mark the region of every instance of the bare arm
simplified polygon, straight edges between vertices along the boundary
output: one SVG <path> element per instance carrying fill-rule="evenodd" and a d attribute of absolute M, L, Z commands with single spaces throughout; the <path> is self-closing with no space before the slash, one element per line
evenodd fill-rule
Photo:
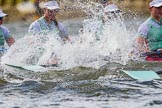
<path fill-rule="evenodd" d="M 148 45 L 146 39 L 141 36 L 138 36 L 136 42 L 137 40 L 137 47 L 140 52 L 149 52 Z"/>

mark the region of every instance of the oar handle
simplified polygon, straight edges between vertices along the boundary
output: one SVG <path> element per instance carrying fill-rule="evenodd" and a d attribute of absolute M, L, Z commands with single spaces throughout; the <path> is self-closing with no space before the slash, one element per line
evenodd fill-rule
<path fill-rule="evenodd" d="M 150 51 L 152 52 L 147 52 L 141 53 L 141 56 L 147 56 L 158 55 L 162 55 L 162 52 L 158 51 Z"/>
<path fill-rule="evenodd" d="M 162 74 L 162 70 L 158 71 L 155 72 L 158 74 Z"/>

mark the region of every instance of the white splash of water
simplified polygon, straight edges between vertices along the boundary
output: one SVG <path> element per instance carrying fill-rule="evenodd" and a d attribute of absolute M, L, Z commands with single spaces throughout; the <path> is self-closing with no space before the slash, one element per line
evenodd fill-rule
<path fill-rule="evenodd" d="M 42 34 L 26 36 L 15 43 L 2 58 L 2 62 L 11 64 L 22 65 L 35 64 L 44 65 L 48 65 L 48 61 L 52 59 L 56 58 L 60 61 L 58 62 L 59 66 L 58 69 L 67 69 L 72 68 L 78 66 L 86 66 L 90 67 L 99 68 L 106 63 L 110 62 L 114 62 L 118 63 L 125 64 L 131 59 L 130 54 L 133 49 L 134 44 L 134 37 L 132 37 L 132 31 L 129 31 L 126 27 L 122 14 L 116 14 L 116 16 L 111 16 L 111 18 L 106 19 L 107 15 L 103 14 L 103 12 L 97 10 L 97 13 L 95 14 L 96 10 L 97 9 L 93 10 L 90 10 L 92 14 L 90 18 L 85 19 L 83 23 L 83 27 L 80 31 L 79 35 L 79 39 L 72 43 L 68 42 L 64 43 L 62 41 L 56 33 L 44 34 L 45 33 Z M 84 8 L 85 10 L 85 5 Z"/>
<path fill-rule="evenodd" d="M 53 36 L 49 35 L 43 34 L 40 34 L 36 35 L 29 35 L 22 38 L 16 41 L 4 56 L 1 58 L 3 63 L 12 64 L 21 65 L 19 66 L 30 64 L 37 64 L 39 60 L 39 58 L 43 56 L 47 51 L 48 53 L 52 46 L 51 43 L 51 42 L 55 42 L 57 45 L 57 47 L 54 47 L 56 51 L 57 49 L 60 44 L 57 43 L 61 42 L 54 37 L 53 37 L 54 39 L 52 39 L 50 38 Z M 55 41 L 53 40 L 56 39 L 58 41 Z M 53 34 L 54 36 L 56 35 L 54 34 Z M 48 43 L 48 47 L 47 45 Z"/>

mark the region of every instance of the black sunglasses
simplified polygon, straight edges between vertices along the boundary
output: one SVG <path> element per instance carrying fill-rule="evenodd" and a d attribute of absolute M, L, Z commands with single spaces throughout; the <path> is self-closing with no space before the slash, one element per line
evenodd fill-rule
<path fill-rule="evenodd" d="M 121 10 L 118 10 L 110 12 L 113 14 L 116 13 L 122 13 L 122 11 Z"/>
<path fill-rule="evenodd" d="M 48 8 L 48 12 L 51 13 L 56 13 L 60 11 L 57 9 L 53 10 L 49 10 Z"/>
<path fill-rule="evenodd" d="M 3 20 L 3 17 L 0 17 L 0 20 Z"/>

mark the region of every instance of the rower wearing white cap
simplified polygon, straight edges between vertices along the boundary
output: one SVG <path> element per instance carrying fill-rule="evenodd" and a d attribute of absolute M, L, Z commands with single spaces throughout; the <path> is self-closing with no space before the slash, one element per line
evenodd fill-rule
<path fill-rule="evenodd" d="M 45 2 L 43 6 L 44 16 L 43 16 L 37 20 L 33 22 L 30 26 L 28 30 L 29 33 L 33 33 L 34 34 L 39 33 L 43 31 L 59 31 L 59 35 L 61 38 L 69 40 L 67 29 L 63 26 L 64 25 L 56 20 L 56 15 L 59 10 L 60 9 L 58 4 L 57 1 L 51 0 L 50 1 L 48 0 L 49 1 Z"/>
<path fill-rule="evenodd" d="M 107 13 L 108 13 L 115 12 L 113 13 L 121 11 L 117 6 L 117 5 L 114 4 L 110 4 L 108 5 L 104 8 L 104 12 Z"/>
<path fill-rule="evenodd" d="M 121 15 L 118 15 L 123 12 L 118 8 L 118 6 L 112 3 L 112 4 L 107 5 L 104 9 L 104 13 L 105 15 L 108 19 L 117 18 L 120 17 Z M 119 13 L 119 14 L 118 14 Z"/>
<path fill-rule="evenodd" d="M 57 1 L 53 0 L 49 0 L 45 2 L 41 8 L 43 8 L 43 11 L 44 15 L 35 21 L 31 24 L 28 30 L 28 32 L 34 34 L 32 35 L 38 34 L 43 32 L 48 33 L 53 31 L 54 32 L 58 33 L 58 34 L 61 38 L 64 41 L 69 40 L 67 41 L 71 40 L 69 39 L 67 30 L 62 23 L 58 22 L 56 19 L 56 14 L 58 13 L 59 9 L 60 9 L 58 4 Z M 55 66 L 57 65 L 59 60 L 54 53 L 55 52 L 50 52 L 52 53 L 47 55 L 50 55 L 49 59 L 45 61 L 41 61 L 41 58 L 39 62 L 40 65 L 49 66 Z"/>
<path fill-rule="evenodd" d="M 14 38 L 11 36 L 10 32 L 7 27 L 6 27 L 2 25 L 3 23 L 3 18 L 7 16 L 9 16 L 3 12 L 1 8 L 0 10 L 0 51 L 4 51 L 2 50 L 6 48 L 4 48 L 5 41 L 6 41 L 9 47 L 15 42 Z"/>
<path fill-rule="evenodd" d="M 99 11 L 97 11 L 96 11 L 95 15 L 97 12 L 100 14 L 98 14 L 94 17 L 91 19 L 85 20 L 83 26 L 83 28 L 86 28 L 85 33 L 86 31 L 94 33 L 94 35 L 96 38 L 96 40 L 100 40 L 101 37 L 100 37 L 103 33 L 105 22 L 109 22 L 107 24 L 109 23 L 109 25 L 111 20 L 113 21 L 114 18 L 117 18 L 122 16 L 117 13 L 121 13 L 121 10 L 110 0 L 100 0 L 100 2 L 102 5 L 97 7 L 97 8 Z M 80 33 L 82 33 L 85 31 L 82 29 L 81 28 Z M 100 13 L 100 9 L 101 11 Z M 97 15 L 97 19 L 96 17 Z M 120 16 L 117 16 L 118 15 Z"/>
<path fill-rule="evenodd" d="M 154 51 L 162 52 L 162 0 L 150 0 L 149 3 L 149 8 L 151 16 L 143 23 L 140 26 L 138 30 L 138 34 L 137 41 L 139 50 L 143 52 Z M 149 59 L 151 59 L 150 57 Z"/>
<path fill-rule="evenodd" d="M 104 14 L 103 19 L 104 17 L 103 22 L 104 22 L 108 20 L 116 18 L 121 17 L 122 13 L 123 14 L 121 10 L 119 9 L 117 5 L 114 4 L 112 0 L 100 0 L 101 5 L 102 3 L 103 9 L 103 16 Z"/>

